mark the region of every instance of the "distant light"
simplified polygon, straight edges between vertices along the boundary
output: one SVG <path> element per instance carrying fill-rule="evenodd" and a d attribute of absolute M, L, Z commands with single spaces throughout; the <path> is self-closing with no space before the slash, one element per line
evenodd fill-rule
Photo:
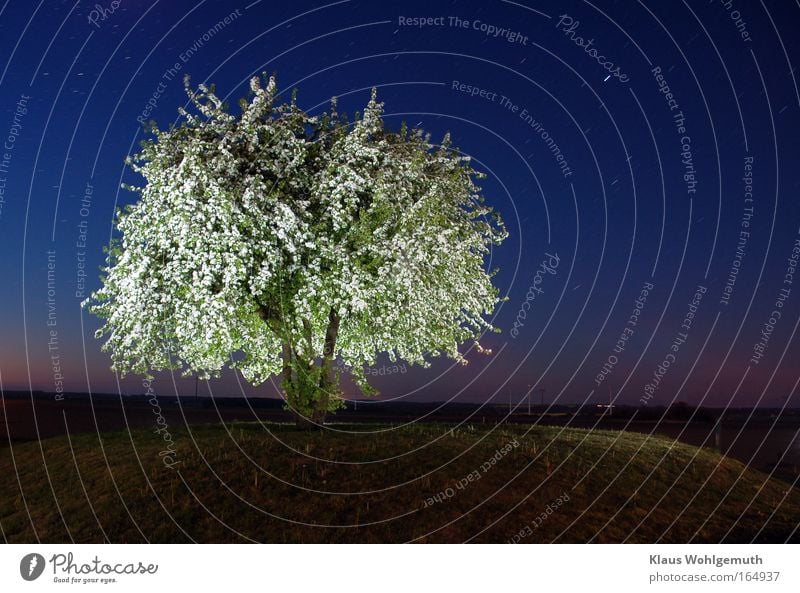
<path fill-rule="evenodd" d="M 604 82 L 608 80 L 611 76 L 612 75 L 608 75 L 604 80 Z"/>

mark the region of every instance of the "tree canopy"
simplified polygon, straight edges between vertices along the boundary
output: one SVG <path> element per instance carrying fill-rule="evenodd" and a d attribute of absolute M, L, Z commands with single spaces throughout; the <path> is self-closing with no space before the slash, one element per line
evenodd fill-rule
<path fill-rule="evenodd" d="M 465 343 L 476 344 L 482 332 L 494 330 L 487 319 L 500 299 L 485 263 L 489 250 L 507 236 L 501 219 L 484 201 L 476 181 L 482 177 L 446 138 L 437 146 L 419 129 L 386 130 L 375 89 L 363 112 L 350 119 L 338 113 L 335 98 L 328 111 L 313 117 L 298 107 L 295 96 L 280 104 L 274 77 L 250 80 L 251 96 L 240 101 L 240 113 L 234 115 L 210 86 L 186 87 L 192 109 L 180 109 L 181 123 L 166 130 L 152 129 L 153 136 L 128 163 L 144 180 L 144 185 L 129 188 L 141 194 L 137 202 L 119 211 L 101 286 L 87 301 L 92 311 L 105 320 L 96 337 L 107 337 L 103 349 L 110 352 L 113 369 L 124 374 L 176 369 L 203 377 L 217 376 L 226 365 L 237 369 L 254 385 L 281 373 L 289 405 L 305 417 L 321 417 L 338 403 L 338 377 L 332 376 L 334 359 L 356 370 L 375 363 L 378 354 L 425 366 L 436 355 L 466 362 L 458 348 Z M 354 378 L 364 390 L 370 389 L 363 374 Z"/>

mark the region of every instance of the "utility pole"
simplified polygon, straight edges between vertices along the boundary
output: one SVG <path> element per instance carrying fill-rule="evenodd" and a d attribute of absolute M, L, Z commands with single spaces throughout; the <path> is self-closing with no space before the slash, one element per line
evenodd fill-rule
<path fill-rule="evenodd" d="M 198 387 L 199 379 L 197 375 L 196 374 L 195 388 L 195 392 L 194 394 L 195 398 L 195 402 L 199 401 L 198 400 Z"/>

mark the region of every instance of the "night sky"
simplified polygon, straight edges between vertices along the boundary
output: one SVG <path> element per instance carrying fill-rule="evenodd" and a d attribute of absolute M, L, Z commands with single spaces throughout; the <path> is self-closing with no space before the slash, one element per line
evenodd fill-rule
<path fill-rule="evenodd" d="M 93 335 L 101 322 L 80 308 L 80 301 L 97 288 L 115 209 L 137 198 L 119 185 L 139 180 L 123 163 L 147 134 L 140 122 L 153 119 L 166 128 L 186 101 L 181 78 L 190 73 L 193 83 L 210 82 L 235 105 L 253 74 L 276 72 L 281 90 L 298 89 L 298 104 L 311 113 L 325 110 L 330 96 L 339 96 L 339 110 L 351 113 L 365 105 L 374 86 L 385 103 L 387 126 L 420 125 L 438 141 L 449 129 L 455 144 L 485 173 L 484 195 L 503 215 L 511 235 L 486 264 L 500 269 L 495 282 L 507 299 L 496 312 L 495 322 L 504 332 L 486 337 L 492 355 L 472 355 L 466 368 L 439 362 L 428 369 L 380 364 L 372 370 L 383 399 L 494 401 L 520 399 L 529 387 L 544 388 L 546 402 L 618 401 L 629 404 L 666 405 L 675 400 L 714 406 L 797 406 L 800 275 L 792 275 L 800 244 L 799 94 L 794 68 L 799 56 L 800 5 L 786 1 L 598 2 L 304 2 L 164 1 L 32 2 L 8 0 L 0 12 L 0 216 L 2 303 L 0 310 L 0 379 L 3 389 L 54 391 L 59 380 L 66 391 L 143 393 L 141 377 L 116 378 Z M 201 387 L 201 393 L 278 396 L 274 384 L 249 387 L 231 371 Z M 194 379 L 163 374 L 153 384 L 158 394 L 194 393 Z"/>

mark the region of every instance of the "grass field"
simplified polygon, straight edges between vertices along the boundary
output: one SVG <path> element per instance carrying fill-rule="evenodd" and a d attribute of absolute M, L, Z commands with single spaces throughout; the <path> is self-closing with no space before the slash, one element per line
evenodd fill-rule
<path fill-rule="evenodd" d="M 699 542 L 800 541 L 800 491 L 711 451 L 639 434 L 548 427 L 419 425 L 401 428 L 371 425 L 334 425 L 335 432 L 301 433 L 287 425 L 246 423 L 226 426 L 202 425 L 171 432 L 173 454 L 165 457 L 165 441 L 152 430 L 60 437 L 0 449 L 0 527 L 7 542 L 408 542 L 552 542 Z M 163 459 L 176 463 L 170 469 Z"/>

